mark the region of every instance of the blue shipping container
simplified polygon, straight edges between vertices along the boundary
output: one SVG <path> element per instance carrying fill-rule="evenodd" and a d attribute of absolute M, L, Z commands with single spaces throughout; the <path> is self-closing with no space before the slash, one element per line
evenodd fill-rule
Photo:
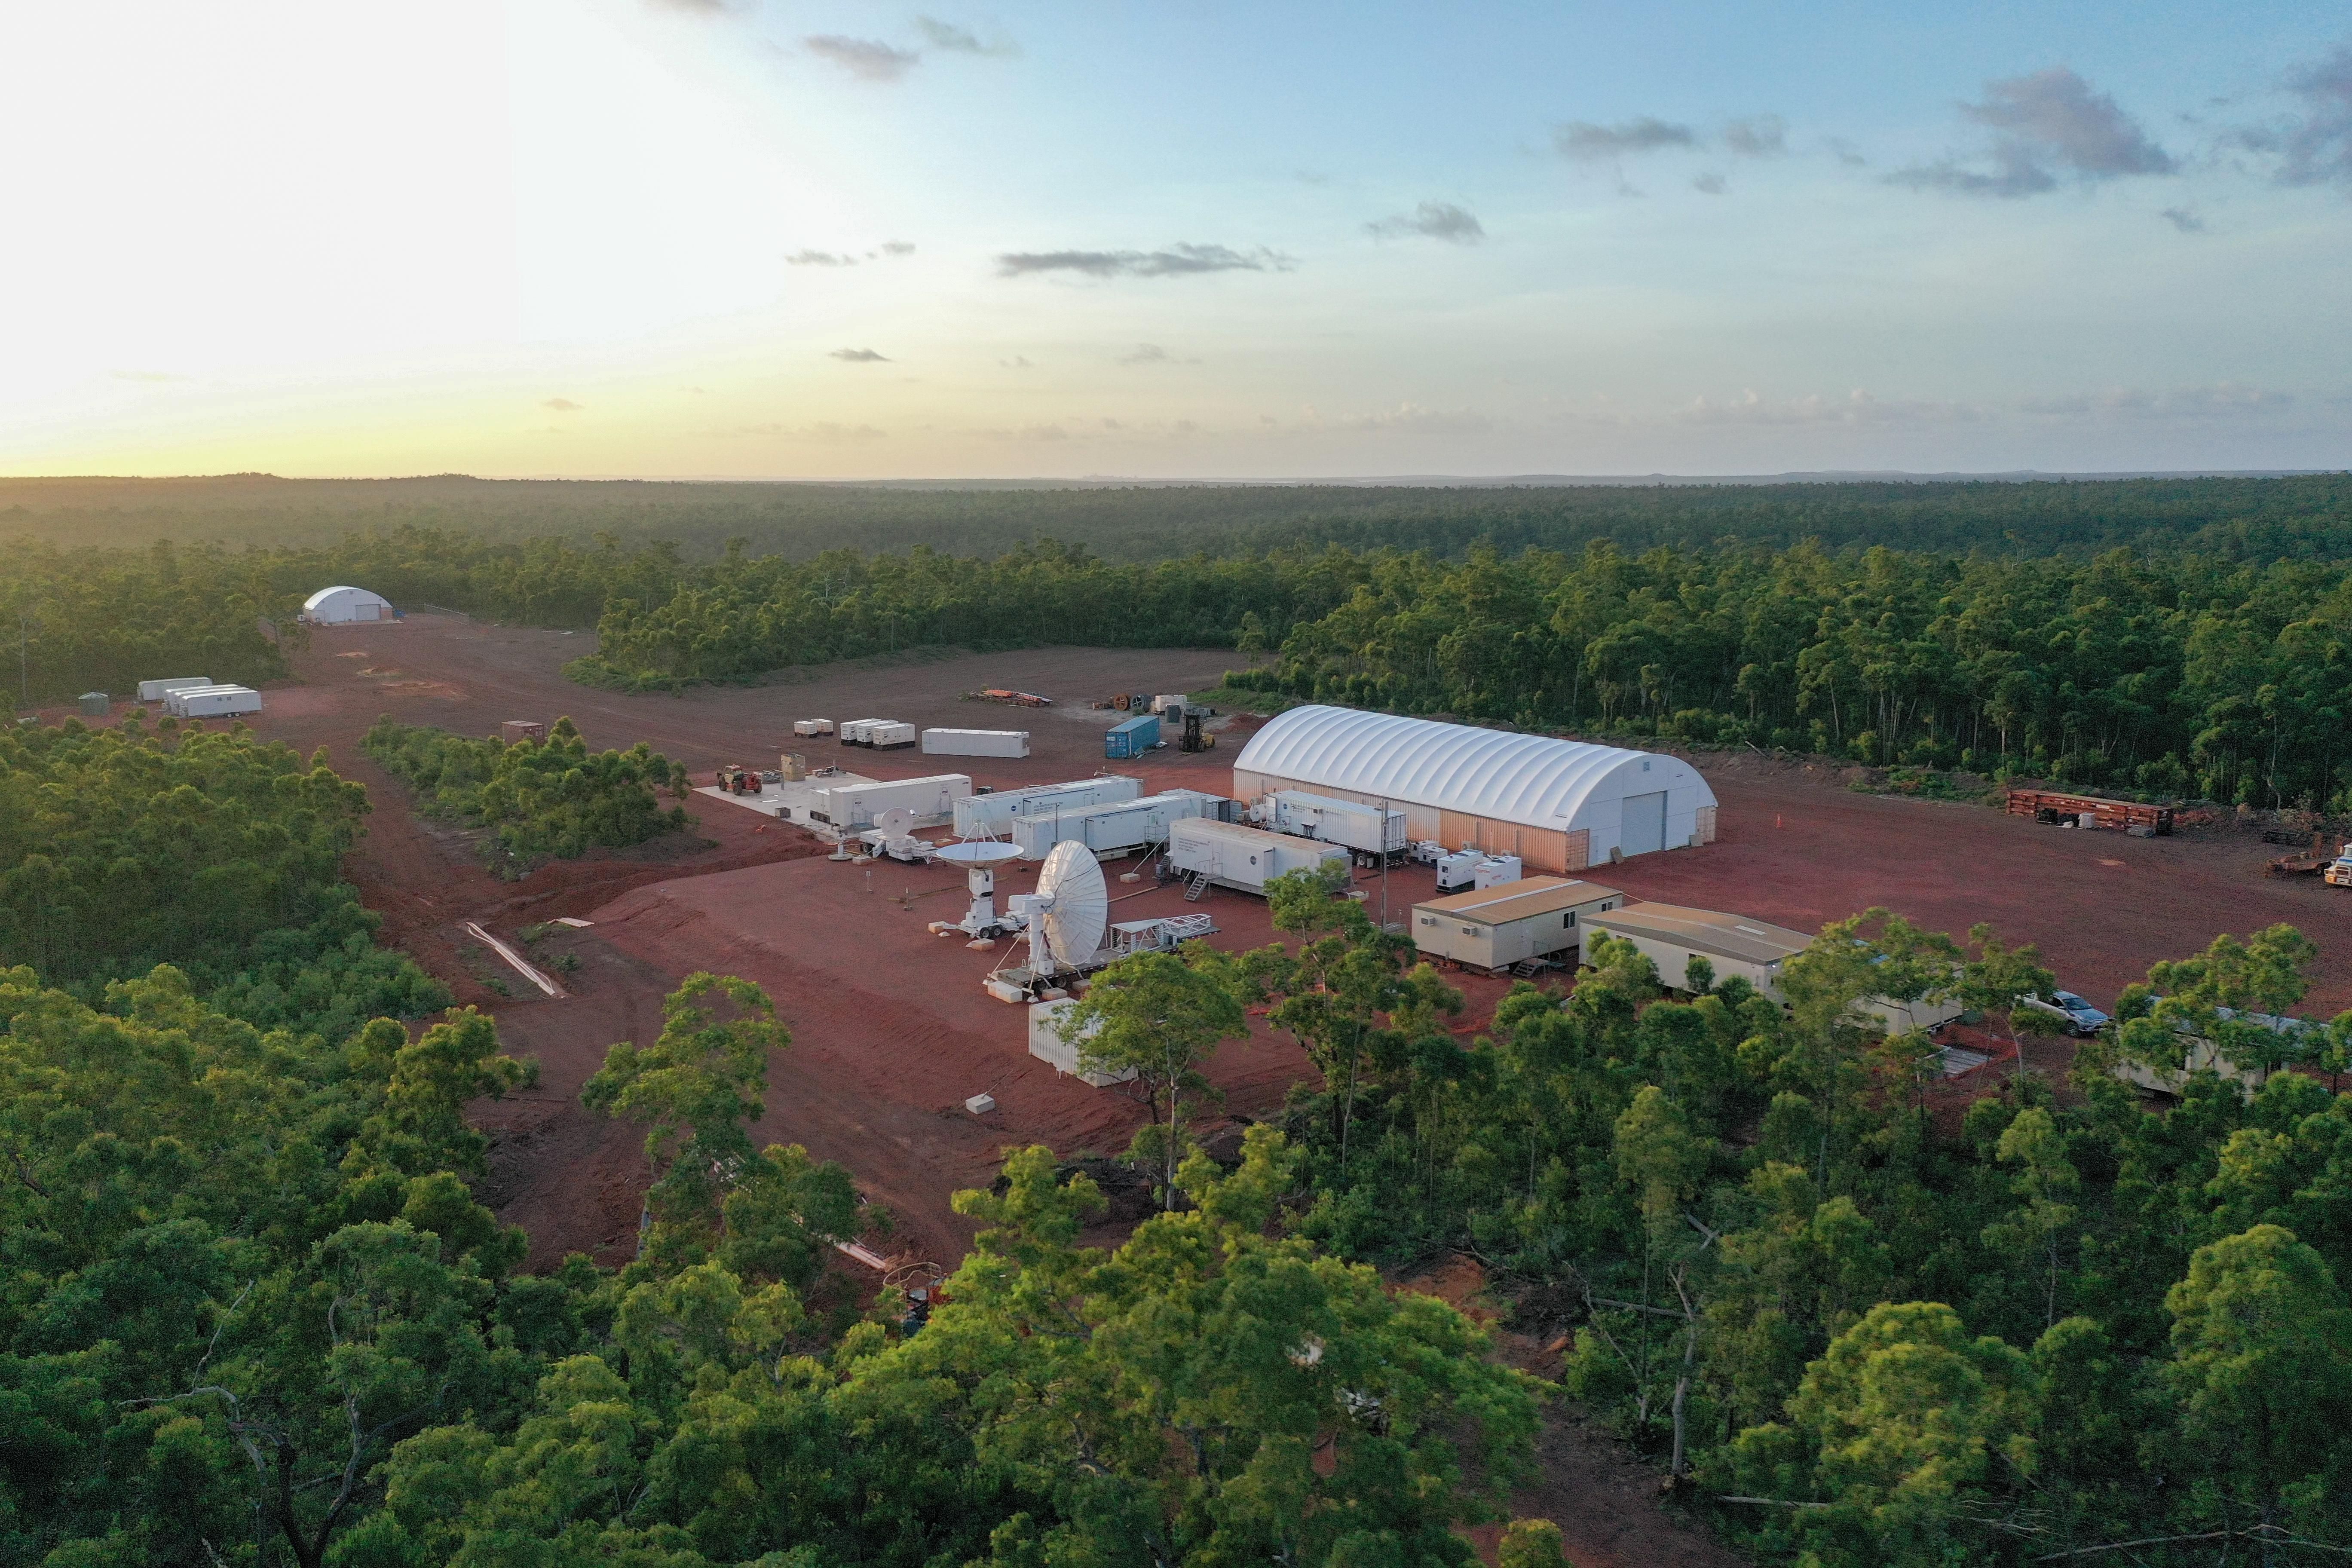
<path fill-rule="evenodd" d="M 1160 721 L 1158 716 L 1145 715 L 1125 721 L 1107 731 L 1105 754 L 1108 759 L 1117 760 L 1139 757 L 1157 747 L 1160 741 Z"/>

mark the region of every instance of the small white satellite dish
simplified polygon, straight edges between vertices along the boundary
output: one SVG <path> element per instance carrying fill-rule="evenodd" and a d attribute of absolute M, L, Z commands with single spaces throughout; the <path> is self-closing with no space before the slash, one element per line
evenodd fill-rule
<path fill-rule="evenodd" d="M 1016 845 L 996 840 L 971 840 L 947 844 L 937 847 L 935 858 L 949 864 L 968 868 L 991 869 L 1006 864 L 1020 858 L 1021 850 Z"/>
<path fill-rule="evenodd" d="M 876 819 L 875 826 L 885 837 L 886 841 L 892 841 L 908 837 L 911 832 L 914 821 L 912 813 L 902 807 L 894 807 L 886 810 Z"/>
<path fill-rule="evenodd" d="M 1039 874 L 1037 895 L 1051 901 L 1032 927 L 1049 952 L 1035 954 L 1041 969 L 1046 958 L 1072 967 L 1092 957 L 1101 942 L 1108 918 L 1108 895 L 1099 865 L 1090 848 L 1073 839 L 1057 843 L 1045 859 Z"/>

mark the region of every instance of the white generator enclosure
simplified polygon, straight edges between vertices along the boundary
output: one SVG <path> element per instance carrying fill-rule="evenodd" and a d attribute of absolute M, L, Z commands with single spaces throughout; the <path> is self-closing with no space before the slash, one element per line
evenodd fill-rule
<path fill-rule="evenodd" d="M 166 700 L 167 710 L 183 717 L 196 719 L 243 715 L 261 711 L 264 705 L 261 693 L 243 686 L 217 685 L 173 692 Z"/>
<path fill-rule="evenodd" d="M 185 678 L 173 678 L 141 681 L 138 688 L 138 700 L 142 702 L 163 701 L 172 691 L 214 687 L 218 684 L 206 676 Z"/>
<path fill-rule="evenodd" d="M 897 721 L 887 721 L 869 726 L 866 731 L 864 743 L 873 749 L 895 749 L 915 746 L 918 742 L 918 731 L 913 724 Z"/>
<path fill-rule="evenodd" d="M 833 721 L 827 719 L 804 719 L 794 722 L 793 727 L 795 736 L 812 737 L 834 733 L 835 728 Z"/>
<path fill-rule="evenodd" d="M 1693 766 L 1670 755 L 1312 704 L 1288 710 L 1257 731 L 1235 761 L 1234 795 L 1245 799 L 1288 789 L 1405 809 L 1409 837 L 1518 858 L 1529 871 L 1569 873 L 1632 855 L 1710 843 L 1716 837 L 1717 797 Z"/>
<path fill-rule="evenodd" d="M 1024 731 L 931 728 L 920 731 L 921 750 L 927 754 L 1011 758 L 1026 758 L 1030 753 L 1030 732 Z"/>
<path fill-rule="evenodd" d="M 1167 857 L 1171 868 L 1189 880 L 1202 879 L 1223 886 L 1263 895 L 1267 882 L 1282 874 L 1334 861 L 1345 868 L 1350 857 L 1343 847 L 1207 818 L 1175 823 Z"/>
<path fill-rule="evenodd" d="M 955 773 L 900 781 L 865 782 L 814 791 L 806 814 L 809 820 L 844 831 L 872 826 L 887 810 L 902 809 L 910 814 L 912 826 L 938 826 L 953 820 L 956 802 L 970 795 L 972 787 L 969 776 Z"/>
<path fill-rule="evenodd" d="M 885 719 L 866 718 L 844 722 L 839 727 L 838 737 L 841 743 L 846 745 L 871 745 L 873 733 L 877 729 L 898 722 Z"/>
<path fill-rule="evenodd" d="M 1042 859 L 1058 843 L 1075 840 L 1094 852 L 1098 858 L 1127 854 L 1169 842 L 1172 824 L 1215 814 L 1223 805 L 1222 797 L 1188 790 L 1178 790 L 1079 811 L 1017 819 L 1011 826 L 1008 837 L 1022 849 L 1024 859 Z"/>
<path fill-rule="evenodd" d="M 333 625 L 388 621 L 395 618 L 391 602 L 368 590 L 349 586 L 332 586 L 317 591 L 305 601 L 301 616 L 313 624 Z"/>
<path fill-rule="evenodd" d="M 1024 818 L 1078 813 L 1102 805 L 1135 800 L 1142 795 L 1140 780 L 1126 775 L 1105 775 L 1089 779 L 974 795 L 957 801 L 954 821 L 955 833 L 962 838 L 1003 837 L 1014 821 Z"/>
<path fill-rule="evenodd" d="M 1074 1000 L 1065 998 L 1032 1004 L 1028 1009 L 1029 1055 L 1054 1066 L 1057 1072 L 1070 1074 L 1097 1089 L 1129 1080 L 1137 1076 L 1133 1068 L 1116 1074 L 1080 1071 L 1080 1041 L 1099 1031 L 1099 1020 L 1087 1027 L 1076 1040 L 1066 1043 L 1061 1037 L 1065 1016 L 1077 1005 Z"/>
<path fill-rule="evenodd" d="M 1383 812 L 1381 806 L 1296 790 L 1283 790 L 1266 798 L 1265 825 L 1276 831 L 1339 844 L 1370 857 L 1402 853 L 1409 842 L 1406 811 L 1391 807 Z"/>

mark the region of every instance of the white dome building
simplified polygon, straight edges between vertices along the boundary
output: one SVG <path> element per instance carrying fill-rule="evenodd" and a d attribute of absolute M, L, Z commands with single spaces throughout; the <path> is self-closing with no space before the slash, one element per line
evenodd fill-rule
<path fill-rule="evenodd" d="M 315 624 L 331 625 L 388 621 L 395 617 L 393 605 L 382 596 L 368 590 L 349 586 L 331 586 L 317 591 L 306 600 L 302 613 L 304 619 Z"/>
<path fill-rule="evenodd" d="M 1660 754 L 1329 706 L 1303 706 L 1280 713 L 1250 739 L 1234 763 L 1234 794 L 1243 800 L 1290 787 L 1404 810 L 1412 837 L 1519 856 L 1528 872 L 1574 872 L 1622 857 L 1713 842 L 1717 803 L 1709 785 L 1687 762 Z"/>

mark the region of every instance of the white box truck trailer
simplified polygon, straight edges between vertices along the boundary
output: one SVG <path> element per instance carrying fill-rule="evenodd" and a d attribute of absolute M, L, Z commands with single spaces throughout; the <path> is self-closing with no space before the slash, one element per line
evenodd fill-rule
<path fill-rule="evenodd" d="M 1177 790 L 1125 802 L 1096 806 L 1080 812 L 1041 815 L 1014 820 L 1008 836 L 1028 859 L 1042 859 L 1058 843 L 1071 839 L 1084 844 L 1099 858 L 1130 853 L 1168 842 L 1172 826 L 1181 820 L 1218 815 L 1225 798 L 1191 790 Z"/>
<path fill-rule="evenodd" d="M 1088 779 L 973 795 L 957 802 L 954 826 L 959 837 L 972 838 L 1005 837 L 1015 821 L 1025 817 L 1075 813 L 1103 805 L 1135 800 L 1142 795 L 1139 780 L 1127 775 L 1104 775 Z"/>
<path fill-rule="evenodd" d="M 1383 823 L 1383 807 L 1295 790 L 1284 790 L 1268 796 L 1266 826 L 1278 832 L 1342 845 L 1361 854 L 1373 857 L 1402 854 L 1408 846 L 1406 812 L 1388 807 Z"/>
<path fill-rule="evenodd" d="M 887 810 L 903 809 L 911 815 L 913 827 L 938 826 L 952 821 L 957 802 L 972 793 L 970 776 L 955 773 L 899 781 L 863 782 L 813 792 L 806 815 L 809 821 L 844 831 L 871 827 Z"/>
<path fill-rule="evenodd" d="M 1349 855 L 1344 847 L 1210 819 L 1181 821 L 1173 826 L 1168 855 L 1169 866 L 1189 882 L 1202 879 L 1219 885 L 1263 895 L 1267 882 L 1282 874 L 1334 860 L 1345 869 Z"/>
<path fill-rule="evenodd" d="M 930 728 L 920 732 L 921 751 L 927 754 L 983 757 L 1024 758 L 1030 754 L 1030 731 Z"/>
<path fill-rule="evenodd" d="M 142 702 L 163 702 L 172 691 L 206 688 L 220 684 L 205 676 L 186 678 L 171 678 L 141 681 L 138 688 L 138 700 Z"/>

